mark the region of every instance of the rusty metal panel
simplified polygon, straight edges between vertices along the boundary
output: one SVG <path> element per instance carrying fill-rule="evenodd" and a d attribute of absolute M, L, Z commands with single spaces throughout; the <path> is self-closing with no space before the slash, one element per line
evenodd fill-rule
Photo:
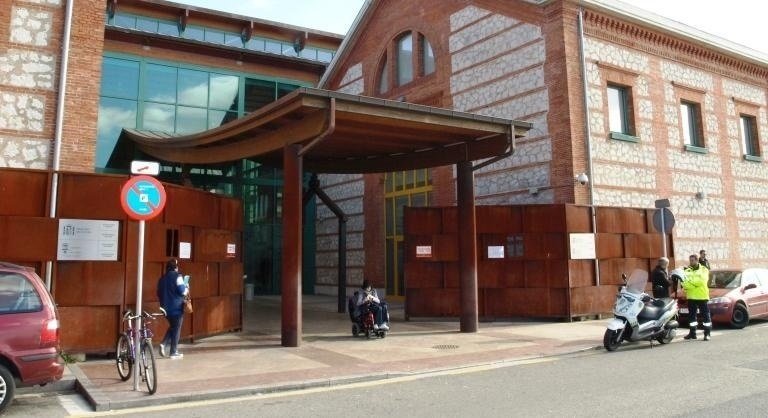
<path fill-rule="evenodd" d="M 88 219 L 109 219 L 122 220 L 128 218 L 120 203 L 122 187 L 129 177 L 124 176 L 100 175 L 85 173 L 66 173 L 61 175 L 59 182 L 59 202 L 57 212 L 57 216 L 61 218 Z"/>
<path fill-rule="evenodd" d="M 82 262 L 69 261 L 65 262 L 57 262 L 56 271 L 56 277 L 53 290 L 54 299 L 58 306 L 76 306 L 119 305 L 123 304 L 125 283 L 124 272 L 124 263 L 103 261 L 95 262 Z"/>
<path fill-rule="evenodd" d="M 459 289 L 412 289 L 408 288 L 407 297 L 405 303 L 405 313 L 406 317 L 457 317 L 461 314 L 460 305 L 460 294 Z"/>
<path fill-rule="evenodd" d="M 406 261 L 404 267 L 405 280 L 408 289 L 417 288 L 441 288 L 444 286 L 443 279 L 443 264 L 438 262 Z"/>
<path fill-rule="evenodd" d="M 66 352 L 103 352 L 114 351 L 114 346 L 117 339 L 121 316 L 119 306 L 77 306 L 73 307 L 58 307 L 61 325 L 61 347 Z"/>
<path fill-rule="evenodd" d="M 478 278 L 478 288 L 498 288 L 503 287 L 503 279 L 505 275 L 505 259 L 494 259 L 490 260 L 486 259 L 478 260 L 478 270 L 477 274 Z"/>
<path fill-rule="evenodd" d="M 568 258 L 566 239 L 565 233 L 524 233 L 523 238 L 524 254 L 526 259 L 564 259 Z"/>
<path fill-rule="evenodd" d="M 145 262 L 143 266 L 142 295 L 142 303 L 149 302 L 157 302 L 158 298 L 156 293 L 158 280 L 165 272 L 165 262 Z M 132 306 L 136 304 L 136 297 L 137 271 L 136 258 L 134 260 L 126 263 L 125 267 L 125 306 Z"/>
<path fill-rule="evenodd" d="M 433 237 L 433 252 L 436 251 L 436 259 L 440 261 L 459 261 L 459 238 L 454 234 L 440 234 Z"/>
<path fill-rule="evenodd" d="M 601 285 L 619 285 L 623 284 L 621 277 L 622 272 L 628 276 L 634 271 L 632 270 L 639 269 L 650 272 L 651 260 L 643 258 L 620 258 L 618 259 L 611 259 L 601 260 L 599 266 L 601 282 Z"/>
<path fill-rule="evenodd" d="M 194 241 L 192 250 L 194 259 L 198 262 L 212 262 L 241 261 L 242 249 L 240 233 L 226 230 L 211 229 L 195 228 Z M 227 248 L 228 244 L 235 244 L 238 252 L 234 258 L 227 257 Z"/>
<path fill-rule="evenodd" d="M 502 317 L 552 317 L 563 316 L 566 297 L 566 289 L 530 289 L 509 288 L 505 289 L 498 289 L 491 292 L 486 292 L 486 314 L 491 316 Z"/>
<path fill-rule="evenodd" d="M 595 315 L 613 312 L 612 311 L 616 296 L 616 288 L 612 286 L 590 286 L 571 289 L 571 299 L 570 304 L 571 310 L 569 316 Z"/>
<path fill-rule="evenodd" d="M 443 233 L 450 234 L 454 234 L 458 232 L 458 211 L 456 207 L 443 207 L 442 210 L 442 223 Z"/>
<path fill-rule="evenodd" d="M 595 260 L 568 260 L 568 268 L 570 276 L 570 287 L 579 287 L 592 286 L 596 284 L 595 271 Z"/>
<path fill-rule="evenodd" d="M 192 189 L 174 185 L 164 184 L 167 196 L 167 202 L 164 211 L 164 219 L 166 223 L 184 225 L 194 225 L 203 228 L 218 228 L 219 222 L 219 206 L 218 201 L 219 197 L 215 194 L 196 189 Z"/>
<path fill-rule="evenodd" d="M 618 233 L 597 233 L 595 238 L 596 254 L 599 259 L 616 258 L 620 258 L 624 257 L 624 242 L 622 234 Z"/>
<path fill-rule="evenodd" d="M 507 206 L 499 206 L 490 205 L 486 206 L 476 206 L 477 228 L 477 234 L 490 233 L 513 232 L 522 232 L 522 211 L 519 207 Z"/>
<path fill-rule="evenodd" d="M 218 263 L 219 273 L 219 295 L 241 295 L 243 292 L 243 278 L 244 270 L 243 263 L 232 262 L 232 263 Z"/>
<path fill-rule="evenodd" d="M 566 232 L 566 227 L 565 206 L 559 205 L 529 205 L 523 207 L 523 217 L 522 219 L 524 232 L 531 233 Z"/>
<path fill-rule="evenodd" d="M 630 234 L 623 234 L 624 242 L 625 256 L 629 258 L 650 258 L 659 257 L 661 254 L 661 246 L 660 237 L 654 234 L 645 234 L 634 233 Z M 657 245 L 654 247 L 652 241 L 657 241 Z M 656 237 L 656 240 L 651 239 Z"/>
<path fill-rule="evenodd" d="M 404 243 L 405 253 L 403 258 L 407 261 L 417 261 L 426 262 L 437 261 L 437 250 L 434 245 L 434 235 L 423 235 L 420 234 L 416 235 L 409 235 L 407 240 Z M 418 246 L 430 246 L 433 252 L 427 257 L 423 255 L 421 257 L 417 257 L 416 250 Z"/>
<path fill-rule="evenodd" d="M 554 260 L 525 260 L 525 288 L 561 288 L 568 287 L 569 274 L 568 269 L 568 260 L 564 259 Z"/>
<path fill-rule="evenodd" d="M 219 211 L 220 215 L 218 229 L 234 230 L 239 231 L 243 229 L 243 209 L 241 200 L 232 198 L 219 197 L 218 201 L 220 207 Z"/>
<path fill-rule="evenodd" d="M 566 221 L 566 232 L 576 232 L 587 233 L 592 232 L 591 208 L 588 206 L 580 206 L 567 204 L 569 205 L 565 205 Z"/>
<path fill-rule="evenodd" d="M 442 233 L 443 229 L 442 208 L 429 208 L 423 207 L 419 208 L 405 207 L 403 214 L 404 229 L 410 234 L 419 235 L 430 235 Z"/>
<path fill-rule="evenodd" d="M 596 207 L 597 229 L 599 232 L 620 233 L 647 233 L 646 209 L 630 208 L 604 207 Z"/>
<path fill-rule="evenodd" d="M 51 260 L 56 259 L 57 249 L 58 224 L 56 219 L 41 217 L 22 217 L 0 216 L 0 260 L 13 262 L 20 261 L 32 262 L 36 261 Z"/>
<path fill-rule="evenodd" d="M 515 288 L 516 287 L 525 287 L 525 264 L 523 260 L 506 260 L 505 265 L 504 277 L 502 278 L 501 287 Z"/>
<path fill-rule="evenodd" d="M 48 210 L 50 173 L 46 171 L 21 170 L 4 168 L 0 170 L 0 215 L 1 216 L 46 217 Z"/>
<path fill-rule="evenodd" d="M 460 288 L 460 268 L 458 260 L 453 262 L 443 262 L 443 272 L 444 288 Z"/>

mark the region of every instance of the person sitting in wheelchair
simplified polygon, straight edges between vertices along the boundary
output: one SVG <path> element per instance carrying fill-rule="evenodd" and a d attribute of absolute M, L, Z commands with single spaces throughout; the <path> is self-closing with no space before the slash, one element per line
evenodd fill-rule
<path fill-rule="evenodd" d="M 385 331 L 389 330 L 388 322 L 388 313 L 386 303 L 380 300 L 375 289 L 373 288 L 368 280 L 364 280 L 360 291 L 356 292 L 355 311 L 355 317 L 357 318 L 368 310 L 374 313 L 374 330 L 378 330 L 380 329 Z"/>

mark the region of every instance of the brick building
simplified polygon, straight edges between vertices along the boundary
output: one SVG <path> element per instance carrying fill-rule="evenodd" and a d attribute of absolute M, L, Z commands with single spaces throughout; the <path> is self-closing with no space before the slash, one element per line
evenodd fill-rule
<path fill-rule="evenodd" d="M 529 135 L 517 143 L 515 154 L 475 173 L 477 204 L 569 203 L 648 208 L 658 199 L 669 198 L 676 218 L 674 256 L 678 265 L 687 262 L 687 256 L 705 247 L 716 268 L 768 264 L 768 215 L 763 191 L 768 184 L 768 168 L 763 160 L 767 131 L 768 56 L 650 13 L 615 1 L 390 1 L 367 2 L 319 87 L 351 93 L 401 100 L 534 123 Z M 388 294 L 401 294 L 402 282 L 398 270 L 402 251 L 398 220 L 403 205 L 454 205 L 453 170 L 449 167 L 422 173 L 395 173 L 359 176 L 324 176 L 321 182 L 356 215 L 357 256 L 358 274 L 386 278 Z M 317 252 L 318 284 L 333 282 L 332 244 Z M 323 208 L 319 209 L 318 241 L 330 238 L 331 219 Z M 591 180 L 585 186 L 573 180 L 583 172 Z"/>

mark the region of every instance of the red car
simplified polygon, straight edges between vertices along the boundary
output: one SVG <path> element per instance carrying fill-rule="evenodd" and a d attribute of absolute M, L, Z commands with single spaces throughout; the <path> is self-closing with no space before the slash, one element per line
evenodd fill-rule
<path fill-rule="evenodd" d="M 63 375 L 64 365 L 59 356 L 59 322 L 57 310 L 50 295 L 41 279 L 32 269 L 8 263 L 0 262 L 0 414 L 4 411 L 12 401 L 17 386 L 43 385 L 60 379 Z"/>
<path fill-rule="evenodd" d="M 750 319 L 768 317 L 768 269 L 760 268 L 749 268 L 745 269 L 719 270 L 710 271 L 709 285 L 710 300 L 708 304 L 711 314 L 713 323 L 725 324 L 738 329 L 743 328 L 749 323 Z M 678 290 L 678 296 L 683 296 L 678 301 L 680 308 L 679 312 L 683 322 L 687 321 L 688 310 L 684 291 Z"/>

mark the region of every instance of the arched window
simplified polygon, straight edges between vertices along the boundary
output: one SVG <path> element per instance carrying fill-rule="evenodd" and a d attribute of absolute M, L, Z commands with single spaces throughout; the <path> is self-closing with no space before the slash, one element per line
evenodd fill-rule
<path fill-rule="evenodd" d="M 389 89 L 389 76 L 387 64 L 387 58 L 385 54 L 381 61 L 381 63 L 379 66 L 379 76 L 378 93 L 386 93 Z"/>
<path fill-rule="evenodd" d="M 429 75 L 435 71 L 435 59 L 433 51 L 431 45 L 424 35 L 420 36 L 421 41 L 422 57 L 422 75 Z"/>
<path fill-rule="evenodd" d="M 397 76 L 398 86 L 401 86 L 412 81 L 414 72 L 413 69 L 414 62 L 413 61 L 413 36 L 411 32 L 408 32 L 397 40 Z"/>

